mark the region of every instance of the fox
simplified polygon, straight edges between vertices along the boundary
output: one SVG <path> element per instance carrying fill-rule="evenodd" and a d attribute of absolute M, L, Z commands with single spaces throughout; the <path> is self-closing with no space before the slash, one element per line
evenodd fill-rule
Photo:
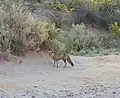
<path fill-rule="evenodd" d="M 42 57 L 43 57 L 43 56 L 42 52 L 41 52 L 39 47 L 38 46 L 36 50 L 38 54 Z"/>
<path fill-rule="evenodd" d="M 68 54 L 64 54 L 51 51 L 47 51 L 49 52 L 49 56 L 51 56 L 54 62 L 54 68 L 55 66 L 55 62 L 57 65 L 57 69 L 58 67 L 58 60 L 63 60 L 65 64 L 66 65 L 62 67 L 65 68 L 67 64 L 66 60 L 67 62 L 68 60 L 68 64 L 69 62 L 73 67 L 74 65 L 69 55 Z"/>

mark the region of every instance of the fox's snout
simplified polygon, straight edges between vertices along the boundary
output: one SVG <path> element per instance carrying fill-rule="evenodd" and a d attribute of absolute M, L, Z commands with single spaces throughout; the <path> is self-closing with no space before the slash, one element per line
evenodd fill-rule
<path fill-rule="evenodd" d="M 48 51 L 49 57 L 52 53 L 53 52 Z"/>

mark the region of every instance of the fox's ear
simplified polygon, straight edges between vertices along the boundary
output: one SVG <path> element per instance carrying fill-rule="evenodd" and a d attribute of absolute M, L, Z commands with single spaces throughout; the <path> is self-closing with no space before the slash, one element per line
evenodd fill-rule
<path fill-rule="evenodd" d="M 48 52 L 49 51 L 52 49 L 48 48 Z"/>
<path fill-rule="evenodd" d="M 49 47 L 48 50 L 51 50 Z"/>
<path fill-rule="evenodd" d="M 49 47 L 48 52 L 52 53 L 53 52 Z"/>

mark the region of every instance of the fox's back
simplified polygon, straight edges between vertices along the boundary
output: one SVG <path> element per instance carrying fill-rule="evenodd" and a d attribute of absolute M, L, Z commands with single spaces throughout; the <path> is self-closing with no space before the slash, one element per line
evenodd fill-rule
<path fill-rule="evenodd" d="M 61 60 L 66 58 L 66 56 L 67 55 L 63 54 L 54 53 L 52 56 L 53 59 L 56 60 Z"/>

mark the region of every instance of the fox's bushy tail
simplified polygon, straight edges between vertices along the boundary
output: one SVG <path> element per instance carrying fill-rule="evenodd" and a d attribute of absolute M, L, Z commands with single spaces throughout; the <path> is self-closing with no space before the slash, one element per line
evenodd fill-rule
<path fill-rule="evenodd" d="M 67 60 L 72 66 L 74 66 L 74 65 L 70 57 L 68 55 Z"/>

